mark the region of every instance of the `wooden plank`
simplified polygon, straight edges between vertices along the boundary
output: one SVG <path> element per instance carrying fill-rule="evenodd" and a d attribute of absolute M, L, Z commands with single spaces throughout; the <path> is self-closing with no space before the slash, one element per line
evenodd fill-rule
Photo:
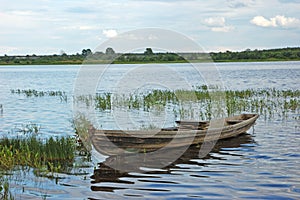
<path fill-rule="evenodd" d="M 225 121 L 229 124 L 235 124 L 243 122 L 245 120 L 237 120 L 231 119 L 233 120 L 227 120 Z"/>
<path fill-rule="evenodd" d="M 179 125 L 200 125 L 207 124 L 210 122 L 206 121 L 201 121 L 187 120 L 176 120 L 178 121 L 174 121 Z"/>

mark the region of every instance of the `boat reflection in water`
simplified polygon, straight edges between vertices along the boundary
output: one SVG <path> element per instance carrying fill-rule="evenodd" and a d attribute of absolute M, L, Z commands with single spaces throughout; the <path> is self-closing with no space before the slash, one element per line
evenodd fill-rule
<path fill-rule="evenodd" d="M 174 172 L 181 170 L 185 170 L 186 167 L 192 168 L 199 167 L 207 168 L 211 165 L 218 165 L 218 162 L 225 162 L 229 153 L 232 156 L 243 157 L 233 150 L 240 148 L 241 146 L 255 144 L 251 134 L 245 133 L 235 137 L 223 140 L 219 140 L 209 154 L 208 154 L 203 158 L 199 158 L 199 152 L 201 148 L 201 145 L 192 145 L 177 159 L 173 162 L 169 163 L 169 157 L 176 155 L 177 149 L 169 149 L 164 153 L 154 156 L 148 156 L 148 153 L 143 154 L 143 153 L 136 154 L 114 155 L 110 156 L 103 162 L 99 164 L 99 169 L 94 170 L 94 174 L 90 177 L 93 179 L 91 189 L 93 191 L 113 192 L 117 190 L 127 189 L 126 185 L 130 186 L 135 184 L 135 180 L 145 179 L 146 183 L 148 178 L 152 181 L 154 177 L 161 183 L 168 183 L 169 181 L 162 178 L 161 175 L 167 175 L 172 176 Z M 115 170 L 119 167 L 115 165 L 126 166 L 127 171 Z M 153 167 L 157 166 L 157 162 L 166 167 L 160 168 L 162 169 L 151 168 L 153 162 Z M 197 172 L 197 177 L 202 177 L 201 172 Z M 155 190 L 160 190 L 161 188 L 156 187 Z M 136 162 L 140 162 L 140 165 L 136 165 Z M 147 166 L 147 168 L 143 168 L 143 166 Z M 232 165 L 236 165 L 233 162 Z M 207 175 L 203 175 L 204 178 Z"/>

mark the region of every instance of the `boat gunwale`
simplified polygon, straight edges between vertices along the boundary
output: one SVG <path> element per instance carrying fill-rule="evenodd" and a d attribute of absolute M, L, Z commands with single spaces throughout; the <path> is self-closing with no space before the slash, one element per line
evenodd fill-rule
<path fill-rule="evenodd" d="M 220 130 L 222 132 L 232 131 L 231 130 L 239 127 L 242 128 L 248 125 L 252 126 L 253 124 L 259 116 L 258 114 L 252 114 L 253 116 L 236 124 L 224 125 L 221 127 L 217 128 L 209 126 L 207 129 L 203 130 L 184 129 L 172 130 L 150 129 L 152 130 L 101 130 L 103 129 L 98 130 L 93 128 L 92 135 L 95 136 L 102 137 L 100 136 L 112 137 L 133 138 L 133 137 L 138 138 L 146 138 L 144 139 L 153 138 L 170 138 L 170 137 L 174 138 L 174 136 L 183 138 L 188 137 L 202 136 L 201 135 L 202 133 L 204 137 L 208 132 L 210 136 L 211 135 L 216 134 L 220 134 Z M 225 124 L 227 119 L 232 117 L 226 117 L 228 118 L 219 119 L 222 120 Z M 247 115 L 251 115 L 249 114 L 245 114 Z M 242 115 L 237 115 L 240 116 Z M 237 116 L 232 116 L 235 117 Z"/>
<path fill-rule="evenodd" d="M 97 130 L 93 127 L 89 130 L 90 138 L 92 144 L 95 150 L 105 155 L 116 155 L 137 153 L 153 151 L 164 148 L 176 148 L 200 144 L 204 142 L 216 141 L 221 140 L 232 138 L 244 133 L 248 130 L 254 125 L 256 121 L 259 116 L 258 114 L 240 114 L 242 115 L 231 116 L 233 117 L 222 118 L 224 121 L 229 119 L 233 119 L 248 118 L 239 123 L 232 124 L 213 130 L 208 129 L 206 130 L 185 130 L 179 135 L 174 133 L 179 131 L 163 131 L 166 132 L 174 132 L 171 138 L 169 133 L 166 138 L 160 137 L 135 137 L 123 133 L 127 131 L 123 131 L 119 130 L 120 133 L 111 135 L 110 139 L 105 133 L 105 131 L 115 132 L 117 130 Z M 132 131 L 137 133 L 141 131 L 139 131 Z M 193 132 L 193 135 L 187 134 Z M 155 143 L 151 143 L 152 140 Z"/>

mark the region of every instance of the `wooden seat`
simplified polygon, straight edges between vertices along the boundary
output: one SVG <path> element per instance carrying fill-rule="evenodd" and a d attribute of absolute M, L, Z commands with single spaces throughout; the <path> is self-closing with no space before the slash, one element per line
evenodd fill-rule
<path fill-rule="evenodd" d="M 242 122 L 243 122 L 243 120 L 227 120 L 226 122 L 229 124 L 236 124 Z"/>
<path fill-rule="evenodd" d="M 193 126 L 197 125 L 201 125 L 206 124 L 209 122 L 207 121 L 201 121 L 187 120 L 176 120 L 178 121 L 174 121 L 179 125 L 195 125 Z"/>
<path fill-rule="evenodd" d="M 163 128 L 160 130 L 165 131 L 176 131 L 179 129 L 176 127 L 166 127 L 168 128 Z"/>

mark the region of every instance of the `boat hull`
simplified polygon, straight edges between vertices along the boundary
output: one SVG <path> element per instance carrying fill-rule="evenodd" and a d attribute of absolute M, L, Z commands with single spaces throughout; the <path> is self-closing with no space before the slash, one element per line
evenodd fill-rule
<path fill-rule="evenodd" d="M 200 143 L 209 142 L 235 137 L 249 130 L 255 123 L 259 116 L 256 114 L 243 114 L 239 115 L 205 122 L 193 121 L 177 121 L 178 127 L 174 127 L 157 130 L 142 130 L 140 131 L 136 130 L 132 131 L 112 130 L 97 130 L 92 127 L 89 130 L 89 138 L 95 150 L 104 155 L 117 155 L 126 153 L 149 152 L 164 148 L 170 148 L 183 147 L 200 144 Z"/>

